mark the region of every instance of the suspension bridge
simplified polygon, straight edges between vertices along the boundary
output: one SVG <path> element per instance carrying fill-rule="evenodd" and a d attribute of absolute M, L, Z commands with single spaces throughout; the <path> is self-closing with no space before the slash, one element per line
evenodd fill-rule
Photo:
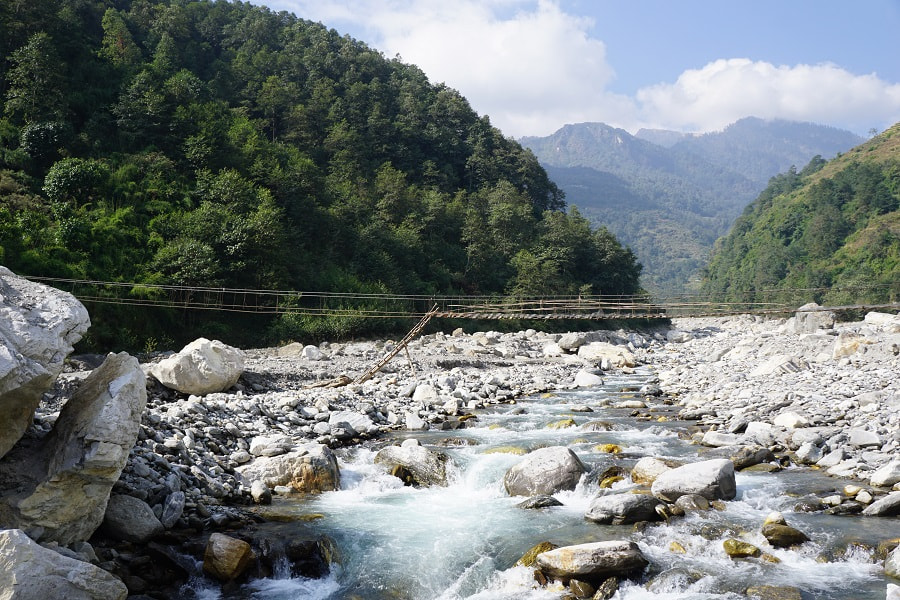
<path fill-rule="evenodd" d="M 275 315 L 288 314 L 327 317 L 350 317 L 374 319 L 419 319 L 427 315 L 438 318 L 488 320 L 589 320 L 658 319 L 692 316 L 724 316 L 740 314 L 778 315 L 791 313 L 817 295 L 829 291 L 824 288 L 759 290 L 738 301 L 719 301 L 697 295 L 670 296 L 659 299 L 646 295 L 616 296 L 603 295 L 549 296 L 526 298 L 505 296 L 437 295 L 412 295 L 243 289 L 84 280 L 46 277 L 27 277 L 69 292 L 84 303 L 111 304 L 193 310 Z M 825 306 L 821 310 L 900 310 L 896 286 L 887 293 L 893 301 L 881 303 L 850 303 L 837 306 Z M 878 290 L 872 287 L 844 289 L 844 297 L 856 298 L 865 297 Z"/>

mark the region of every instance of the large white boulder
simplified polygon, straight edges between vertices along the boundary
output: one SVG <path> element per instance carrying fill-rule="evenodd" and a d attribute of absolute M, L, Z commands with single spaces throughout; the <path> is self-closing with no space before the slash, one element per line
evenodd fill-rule
<path fill-rule="evenodd" d="M 0 530 L 0 600 L 49 600 L 53 599 L 80 600 L 124 600 L 129 592 L 123 582 L 104 570 L 89 563 L 67 557 L 39 545 L 18 529 Z"/>
<path fill-rule="evenodd" d="M 17 476 L 20 483 L 20 493 L 5 496 L 0 503 L 0 514 L 7 512 L 5 522 L 21 529 L 39 528 L 43 530 L 40 541 L 56 541 L 64 545 L 88 539 L 102 522 L 111 490 L 121 474 L 136 440 L 146 402 L 146 378 L 137 360 L 124 352 L 109 355 L 101 366 L 91 372 L 63 408 L 53 428 L 38 447 L 16 447 L 2 463 L 3 477 Z"/>
<path fill-rule="evenodd" d="M 509 469 L 504 478 L 505 488 L 510 495 L 534 496 L 539 495 L 551 495 L 561 490 L 574 490 L 586 468 L 574 452 L 564 446 L 556 446 L 538 449 L 528 454 L 518 463 Z"/>
<path fill-rule="evenodd" d="M 821 329 L 825 330 L 829 330 L 834 328 L 836 317 L 834 312 L 822 310 L 821 306 L 813 302 L 800 307 L 794 316 L 793 322 L 794 332 L 798 334 L 815 333 Z"/>
<path fill-rule="evenodd" d="M 579 357 L 592 362 L 600 362 L 604 360 L 608 360 L 610 364 L 618 368 L 627 367 L 634 367 L 636 363 L 635 355 L 625 346 L 618 346 L 605 342 L 592 342 L 587 344 L 580 346 L 577 353 Z"/>
<path fill-rule="evenodd" d="M 237 382 L 243 372 L 244 366 L 244 354 L 238 349 L 227 345 L 217 340 L 209 340 L 205 338 L 199 338 L 186 346 L 178 353 L 151 366 L 150 373 L 165 386 L 186 394 L 204 395 L 227 390 Z"/>
<path fill-rule="evenodd" d="M 870 485 L 877 487 L 888 487 L 892 486 L 900 481 L 900 459 L 894 459 L 873 472 L 870 479 Z"/>
<path fill-rule="evenodd" d="M 693 494 L 700 495 L 710 500 L 718 499 L 731 500 L 736 496 L 736 487 L 734 466 L 731 460 L 725 459 L 714 459 L 681 466 L 662 473 L 655 479 L 651 487 L 653 495 L 666 502 L 673 502 L 683 495 Z"/>
<path fill-rule="evenodd" d="M 0 266 L 0 416 L 0 456 L 4 456 L 22 436 L 32 419 L 44 391 L 48 389 L 61 371 L 65 359 L 90 326 L 89 316 L 84 306 L 68 293 L 18 277 L 7 268 Z"/>

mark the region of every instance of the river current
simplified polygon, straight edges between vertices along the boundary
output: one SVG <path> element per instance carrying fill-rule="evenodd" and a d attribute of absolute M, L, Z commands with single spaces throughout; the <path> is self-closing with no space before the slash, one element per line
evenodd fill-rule
<path fill-rule="evenodd" d="M 669 419 L 666 406 L 636 418 L 634 409 L 607 407 L 629 399 L 652 375 L 640 371 L 635 375 L 610 376 L 602 387 L 520 399 L 517 404 L 482 411 L 460 431 L 405 432 L 393 441 L 411 437 L 450 456 L 450 481 L 448 487 L 410 488 L 372 462 L 376 450 L 360 447 L 341 450 L 341 490 L 298 499 L 278 498 L 268 512 L 293 522 L 270 523 L 274 535 L 325 534 L 335 542 L 341 561 L 325 579 L 290 578 L 287 566 L 273 578 L 253 580 L 228 597 L 200 578 L 189 583 L 183 597 L 203 599 L 324 600 L 550 600 L 564 597 L 560 586 L 537 587 L 531 569 L 514 565 L 524 552 L 541 541 L 564 545 L 616 539 L 633 539 L 652 564 L 641 581 L 621 583 L 616 600 L 673 599 L 742 599 L 747 588 L 756 585 L 789 586 L 801 589 L 804 600 L 826 599 L 884 600 L 887 580 L 873 549 L 881 541 L 900 537 L 900 519 L 832 515 L 795 510 L 804 498 L 839 493 L 845 482 L 806 468 L 790 467 L 778 473 L 737 472 L 737 499 L 725 503 L 725 509 L 700 512 L 643 527 L 598 525 L 583 518 L 598 489 L 598 475 L 613 464 L 629 468 L 641 457 L 670 458 L 685 462 L 703 459 L 700 448 L 684 438 L 690 424 Z M 523 457 L 515 453 L 552 445 L 568 445 L 589 469 L 576 490 L 554 494 L 563 506 L 527 510 L 515 506 L 525 498 L 507 496 L 503 486 L 503 474 Z M 771 511 L 782 511 L 788 523 L 807 534 L 812 540 L 795 549 L 773 549 L 758 531 Z M 781 561 L 776 563 L 755 559 L 734 560 L 726 556 L 721 543 L 729 536 L 747 540 Z M 574 419 L 576 426 L 557 429 L 547 427 L 563 419 Z M 612 430 L 595 432 L 589 423 L 602 420 Z M 605 444 L 615 444 L 622 450 L 617 455 L 602 451 Z M 587 404 L 594 412 L 573 412 Z M 629 488 L 628 478 L 613 487 Z"/>

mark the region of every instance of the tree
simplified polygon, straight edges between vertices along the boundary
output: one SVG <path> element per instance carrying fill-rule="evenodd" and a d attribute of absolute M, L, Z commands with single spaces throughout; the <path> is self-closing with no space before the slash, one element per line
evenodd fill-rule
<path fill-rule="evenodd" d="M 63 90 L 64 79 L 62 73 L 63 63 L 57 54 L 53 42 L 47 33 L 40 32 L 31 36 L 25 45 L 12 53 L 10 60 L 13 66 L 8 70 L 6 77 L 8 85 L 5 109 L 7 114 L 26 123 L 41 121 L 52 121 L 64 115 L 65 109 Z"/>
<path fill-rule="evenodd" d="M 104 32 L 101 49 L 97 52 L 99 56 L 107 60 L 117 68 L 130 69 L 136 66 L 142 58 L 140 50 L 135 43 L 131 34 L 121 14 L 113 8 L 108 8 L 104 14 L 101 24 Z"/>

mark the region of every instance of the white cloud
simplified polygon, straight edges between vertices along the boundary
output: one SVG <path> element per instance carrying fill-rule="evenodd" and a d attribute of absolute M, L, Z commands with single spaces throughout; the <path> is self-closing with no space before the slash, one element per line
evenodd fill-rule
<path fill-rule="evenodd" d="M 831 124 L 863 133 L 873 126 L 881 128 L 900 119 L 900 84 L 892 84 L 879 79 L 875 74 L 855 75 L 834 64 L 775 66 L 770 63 L 745 59 L 719 59 L 699 69 L 686 70 L 674 83 L 662 83 L 639 90 L 636 96 L 642 119 L 668 128 L 695 131 L 717 130 L 743 117 L 780 118 Z"/>
<path fill-rule="evenodd" d="M 510 136 L 548 135 L 566 123 L 600 121 L 633 131 L 643 126 L 696 132 L 717 130 L 745 116 L 812 121 L 865 132 L 871 127 L 884 128 L 900 119 L 900 85 L 883 81 L 875 75 L 855 75 L 834 64 L 780 66 L 738 58 L 716 60 L 700 68 L 686 70 L 672 83 L 661 83 L 638 90 L 633 97 L 607 91 L 616 74 L 607 59 L 605 42 L 591 36 L 592 19 L 566 13 L 558 0 L 306 0 L 270 0 L 266 3 L 344 31 L 348 30 L 389 57 L 399 54 L 405 62 L 420 66 L 434 84 L 442 82 L 460 91 L 480 114 L 488 114 L 492 122 Z"/>

